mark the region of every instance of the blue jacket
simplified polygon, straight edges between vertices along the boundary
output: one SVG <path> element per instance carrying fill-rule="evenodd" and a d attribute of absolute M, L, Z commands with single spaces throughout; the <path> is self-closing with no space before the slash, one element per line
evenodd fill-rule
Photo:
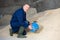
<path fill-rule="evenodd" d="M 23 9 L 22 7 L 21 9 L 19 9 L 16 11 L 15 12 L 12 16 L 10 23 L 11 26 L 13 31 L 15 32 L 18 31 L 20 26 L 24 26 L 22 27 L 27 28 L 29 24 L 27 23 L 26 22 L 26 14 Z"/>

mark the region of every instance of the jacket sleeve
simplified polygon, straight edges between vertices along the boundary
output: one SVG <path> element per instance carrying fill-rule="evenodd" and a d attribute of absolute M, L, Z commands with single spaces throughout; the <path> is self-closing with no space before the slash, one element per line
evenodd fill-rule
<path fill-rule="evenodd" d="M 23 20 L 23 14 L 19 14 L 18 16 L 17 14 L 17 18 L 19 22 L 19 25 L 22 26 L 26 28 L 28 27 L 28 23 Z"/>

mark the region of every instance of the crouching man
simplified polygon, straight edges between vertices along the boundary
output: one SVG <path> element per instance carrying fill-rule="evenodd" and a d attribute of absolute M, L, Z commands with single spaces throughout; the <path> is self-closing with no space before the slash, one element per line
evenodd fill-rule
<path fill-rule="evenodd" d="M 25 37 L 26 33 L 26 29 L 30 29 L 31 31 L 32 28 L 29 22 L 27 21 L 26 17 L 26 13 L 29 9 L 31 7 L 27 4 L 26 3 L 23 7 L 15 11 L 15 12 L 12 16 L 10 23 L 11 26 L 10 33 L 12 37 L 13 33 L 18 33 L 18 36 L 16 37 L 21 38 L 25 38 L 26 36 Z"/>

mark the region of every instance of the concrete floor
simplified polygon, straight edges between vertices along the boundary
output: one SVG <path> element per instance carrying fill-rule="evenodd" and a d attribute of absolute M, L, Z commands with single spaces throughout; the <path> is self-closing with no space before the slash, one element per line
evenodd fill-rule
<path fill-rule="evenodd" d="M 37 21 L 41 29 L 41 27 L 43 28 L 36 33 L 35 33 L 27 32 L 29 33 L 25 36 L 27 36 L 27 38 L 22 39 L 20 38 L 15 37 L 18 35 L 15 34 L 12 38 L 9 34 L 9 26 L 11 25 L 6 25 L 5 28 L 0 29 L 0 36 L 1 38 L 0 39 L 4 38 L 2 39 L 6 40 L 10 39 L 8 40 L 60 40 L 60 8 L 57 9 L 44 11 L 45 15 L 38 17 Z M 36 16 L 36 15 L 35 14 L 35 16 Z"/>

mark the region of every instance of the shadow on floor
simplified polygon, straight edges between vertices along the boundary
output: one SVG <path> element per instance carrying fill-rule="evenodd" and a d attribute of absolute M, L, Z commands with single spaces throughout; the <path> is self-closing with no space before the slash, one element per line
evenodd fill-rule
<path fill-rule="evenodd" d="M 34 33 L 39 33 L 44 29 L 42 25 L 39 29 L 40 30 L 38 30 Z"/>

